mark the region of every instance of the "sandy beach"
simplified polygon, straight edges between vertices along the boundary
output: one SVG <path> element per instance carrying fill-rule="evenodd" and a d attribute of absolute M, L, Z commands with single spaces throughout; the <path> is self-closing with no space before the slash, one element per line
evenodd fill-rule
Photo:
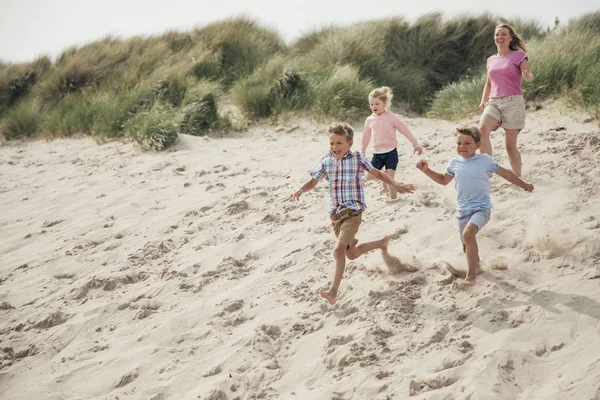
<path fill-rule="evenodd" d="M 460 288 L 443 263 L 466 268 L 454 212 L 456 201 L 454 185 L 438 186 L 414 167 L 419 158 L 427 159 L 431 167 L 440 172 L 455 154 L 453 122 L 400 116 L 425 148 L 423 156 L 412 155 L 412 146 L 400 136 L 398 181 L 416 184 L 417 191 L 392 204 L 386 203 L 378 182 L 366 181 L 367 207 L 357 239 L 364 241 L 391 235 L 390 254 L 419 269 L 413 273 L 388 268 L 378 251 L 348 262 L 336 305 L 331 306 L 317 295 L 332 277 L 334 236 L 329 225 L 327 185 L 324 181 L 296 203 L 283 201 L 308 178 L 307 172 L 328 150 L 326 123 L 297 117 L 275 126 L 265 122 L 223 138 L 180 136 L 178 143 L 166 152 L 145 154 L 134 145 L 117 142 L 99 143 L 89 137 L 7 143 L 0 151 L 0 399 L 147 399 L 333 399 L 488 399 L 600 399 L 600 127 L 588 115 L 549 101 L 540 111 L 528 111 L 526 127 L 518 139 L 523 159 L 523 179 L 536 185 L 534 193 L 527 193 L 497 176 L 492 177 L 492 221 L 477 235 L 483 270 L 474 288 Z M 509 168 L 501 129 L 493 134 L 494 158 Z M 362 124 L 355 121 L 355 150 L 359 150 Z"/>

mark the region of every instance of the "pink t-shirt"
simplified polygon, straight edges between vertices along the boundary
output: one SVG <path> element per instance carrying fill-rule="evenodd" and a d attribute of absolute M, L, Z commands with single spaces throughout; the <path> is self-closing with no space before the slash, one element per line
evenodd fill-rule
<path fill-rule="evenodd" d="M 386 111 L 380 115 L 373 113 L 366 119 L 363 131 L 362 144 L 361 152 L 366 155 L 366 151 L 372 136 L 373 140 L 373 147 L 375 151 L 382 149 L 395 149 L 398 145 L 398 141 L 396 135 L 397 130 L 408 139 L 412 144 L 415 149 L 420 146 L 408 128 L 403 124 L 395 114 L 390 111 Z"/>
<path fill-rule="evenodd" d="M 509 53 L 503 56 L 494 55 L 487 58 L 487 69 L 491 84 L 490 98 L 497 98 L 507 96 L 522 95 L 521 78 L 521 74 L 520 65 L 523 60 L 527 59 L 527 55 L 522 50 L 517 50 Z"/>

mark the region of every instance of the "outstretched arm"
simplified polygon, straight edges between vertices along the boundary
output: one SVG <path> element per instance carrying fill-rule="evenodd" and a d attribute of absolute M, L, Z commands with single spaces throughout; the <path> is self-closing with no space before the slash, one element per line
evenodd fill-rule
<path fill-rule="evenodd" d="M 318 180 L 313 178 L 304 184 L 291 195 L 289 197 L 287 200 L 294 200 L 298 201 L 303 193 L 313 189 L 318 183 L 319 182 Z"/>
<path fill-rule="evenodd" d="M 491 83 L 489 79 L 489 75 L 488 74 L 486 81 L 483 91 L 481 101 L 479 107 L 482 111 L 485 107 L 486 102 L 488 101 L 491 90 Z"/>
<path fill-rule="evenodd" d="M 411 184 L 405 184 L 397 182 L 387 174 L 377 169 L 374 168 L 367 173 L 372 177 L 376 178 L 396 188 L 399 193 L 411 193 L 415 190 L 415 186 Z"/>
<path fill-rule="evenodd" d="M 530 192 L 534 190 L 534 186 L 531 184 L 525 182 L 514 174 L 513 172 L 502 167 L 499 167 L 495 174 L 497 174 L 513 184 L 520 187 L 526 191 Z"/>
<path fill-rule="evenodd" d="M 421 160 L 417 163 L 416 167 L 424 173 L 430 178 L 434 181 L 442 185 L 447 185 L 454 177 L 446 173 L 442 174 L 434 171 L 429 168 L 426 160 Z"/>

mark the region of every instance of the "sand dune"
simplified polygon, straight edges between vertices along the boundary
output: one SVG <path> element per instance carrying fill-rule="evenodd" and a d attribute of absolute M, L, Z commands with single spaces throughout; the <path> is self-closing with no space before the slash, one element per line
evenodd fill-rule
<path fill-rule="evenodd" d="M 535 184 L 535 191 L 527 194 L 497 176 L 492 179 L 493 218 L 478 237 L 483 271 L 474 288 L 461 289 L 441 261 L 465 268 L 454 214 L 455 188 L 436 185 L 414 167 L 417 159 L 401 141 L 398 180 L 417 185 L 417 191 L 394 204 L 386 204 L 377 182 L 367 181 L 367 208 L 358 238 L 367 241 L 389 233 L 391 259 L 383 260 L 377 251 L 349 263 L 335 307 L 326 303 L 316 294 L 331 279 L 333 235 L 328 224 L 326 185 L 322 183 L 296 203 L 283 202 L 307 177 L 307 172 L 327 150 L 325 124 L 299 118 L 280 126 L 261 124 L 233 137 L 214 139 L 183 136 L 172 150 L 157 154 L 140 152 L 133 144 L 111 143 L 98 144 L 89 138 L 13 143 L 0 147 L 0 399 L 8 399 L 414 399 L 600 399 L 600 130 L 596 121 L 551 102 L 541 110 L 528 113 L 527 127 L 521 136 L 524 179 Z M 440 171 L 454 154 L 453 123 L 419 118 L 403 118 L 422 143 L 430 166 Z M 503 166 L 508 166 L 501 130 L 493 135 L 495 156 Z"/>

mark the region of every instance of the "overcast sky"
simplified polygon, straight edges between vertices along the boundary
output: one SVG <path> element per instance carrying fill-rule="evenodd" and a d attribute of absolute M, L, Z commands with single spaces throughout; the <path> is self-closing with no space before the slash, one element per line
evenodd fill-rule
<path fill-rule="evenodd" d="M 110 34 L 122 38 L 138 35 L 159 34 L 169 30 L 187 30 L 230 17 L 244 15 L 255 19 L 262 25 L 275 29 L 283 39 L 289 42 L 312 30 L 329 24 L 344 25 L 359 21 L 401 16 L 410 21 L 430 12 L 439 11 L 448 19 L 461 14 L 478 15 L 485 12 L 509 18 L 518 17 L 537 21 L 544 27 L 553 25 L 556 17 L 565 23 L 570 19 L 600 9 L 600 0 L 502 0 L 498 1 L 466 0 L 369 0 L 180 0 L 0 0 L 0 60 L 18 62 L 30 61 L 40 55 L 56 56 L 68 47 L 84 44 L 104 37 Z"/>

